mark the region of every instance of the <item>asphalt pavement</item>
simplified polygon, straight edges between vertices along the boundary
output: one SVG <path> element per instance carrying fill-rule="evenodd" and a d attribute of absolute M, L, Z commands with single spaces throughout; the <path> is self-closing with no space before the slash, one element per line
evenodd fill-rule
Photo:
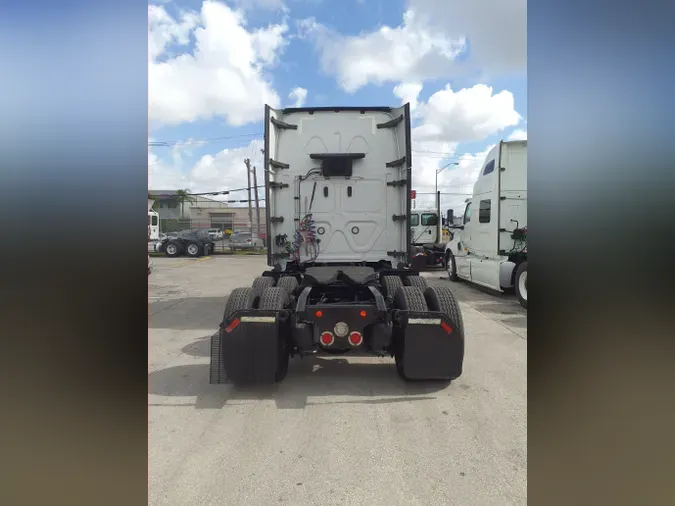
<path fill-rule="evenodd" d="M 527 474 L 527 436 L 526 313 L 512 296 L 497 296 L 464 283 L 450 283 L 441 272 L 424 274 L 430 283 L 451 286 L 460 302 L 466 329 L 466 352 L 463 375 L 451 384 L 402 382 L 396 374 L 391 358 L 293 358 L 286 380 L 274 386 L 242 388 L 208 384 L 209 341 L 220 321 L 227 295 L 234 287 L 248 286 L 265 267 L 265 257 L 219 256 L 196 259 L 153 257 L 154 269 L 149 281 L 149 505 L 157 505 L 340 505 L 501 506 L 526 504 Z"/>

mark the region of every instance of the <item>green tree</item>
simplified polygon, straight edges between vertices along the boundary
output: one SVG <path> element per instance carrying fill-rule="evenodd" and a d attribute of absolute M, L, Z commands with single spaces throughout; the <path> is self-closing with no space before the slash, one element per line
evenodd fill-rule
<path fill-rule="evenodd" d="M 151 205 L 151 210 L 157 211 L 159 203 L 159 197 L 150 193 L 148 193 L 148 199 L 154 201 L 152 207 Z"/>
<path fill-rule="evenodd" d="M 173 194 L 173 199 L 181 204 L 181 219 L 184 219 L 184 202 L 196 202 L 197 199 L 194 196 L 190 195 L 190 189 L 179 189 Z"/>

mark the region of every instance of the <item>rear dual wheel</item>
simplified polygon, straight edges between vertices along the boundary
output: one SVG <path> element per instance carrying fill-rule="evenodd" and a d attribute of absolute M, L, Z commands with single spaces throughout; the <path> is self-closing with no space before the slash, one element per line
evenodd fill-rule
<path fill-rule="evenodd" d="M 282 310 L 287 308 L 289 304 L 289 297 L 285 288 L 269 286 L 262 288 L 258 285 L 258 288 L 252 287 L 237 288 L 232 291 L 226 303 L 223 318 L 223 325 L 227 324 L 234 314 L 239 311 L 249 309 L 272 310 Z M 287 375 L 290 351 L 286 337 L 282 331 L 277 331 L 277 366 L 275 374 L 275 381 L 280 383 Z M 222 357 L 217 357 L 220 359 L 211 361 L 211 375 L 216 374 L 225 379 L 225 373 Z M 221 339 L 222 331 L 213 339 Z M 219 344 L 215 353 L 222 353 Z M 263 277 L 255 279 L 270 279 L 273 283 L 275 279 Z"/>
<path fill-rule="evenodd" d="M 287 308 L 289 304 L 289 296 L 287 290 L 282 287 L 268 287 L 262 293 L 259 304 L 259 309 L 264 310 L 282 310 Z M 275 377 L 275 382 L 280 382 L 287 376 L 290 354 L 290 350 L 288 342 L 282 328 L 277 334 L 277 355 L 278 359 Z"/>
<path fill-rule="evenodd" d="M 423 290 L 416 286 L 402 286 L 396 292 L 394 299 L 394 308 L 397 309 L 423 313 L 428 312 L 438 312 L 447 315 L 454 324 L 453 332 L 457 333 L 460 339 L 464 340 L 463 321 L 459 305 L 452 292 L 447 286 L 436 286 L 428 287 Z M 405 339 L 402 338 L 396 346 L 395 357 L 396 369 L 399 376 L 406 381 L 413 381 L 405 375 L 403 364 L 405 349 Z M 451 380 L 455 378 L 447 378 Z"/>
<path fill-rule="evenodd" d="M 164 252 L 166 256 L 172 258 L 180 256 L 182 252 L 182 244 L 178 241 L 169 241 L 164 247 Z"/>
<path fill-rule="evenodd" d="M 423 292 L 419 287 L 413 286 L 401 286 L 395 291 L 393 304 L 394 308 L 402 310 L 418 312 L 428 312 L 428 307 Z M 396 346 L 395 355 L 395 362 L 397 374 L 406 381 L 411 381 L 405 374 L 404 367 L 405 341 L 404 336 L 402 336 Z"/>
<path fill-rule="evenodd" d="M 204 252 L 204 246 L 197 242 L 192 241 L 187 244 L 186 249 L 186 255 L 193 258 L 201 256 Z"/>

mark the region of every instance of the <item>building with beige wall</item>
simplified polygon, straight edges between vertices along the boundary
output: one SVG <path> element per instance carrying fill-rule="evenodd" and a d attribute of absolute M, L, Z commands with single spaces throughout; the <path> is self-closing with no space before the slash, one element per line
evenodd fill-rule
<path fill-rule="evenodd" d="M 182 205 L 176 199 L 174 190 L 150 190 L 149 194 L 153 195 L 157 201 L 153 209 L 158 212 L 160 219 L 160 228 L 162 232 L 174 231 L 187 228 L 218 228 L 223 230 L 242 231 L 248 231 L 251 225 L 248 213 L 248 206 L 240 207 L 233 207 L 226 203 L 203 196 L 193 196 L 194 201 L 185 201 Z M 260 206 L 260 235 L 264 238 L 266 229 L 265 208 Z M 256 232 L 256 211 L 253 205 L 252 216 L 252 222 L 253 231 Z"/>

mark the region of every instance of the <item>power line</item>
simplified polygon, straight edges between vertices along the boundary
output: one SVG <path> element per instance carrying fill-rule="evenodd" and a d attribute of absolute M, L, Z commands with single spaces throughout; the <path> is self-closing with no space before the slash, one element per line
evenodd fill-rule
<path fill-rule="evenodd" d="M 258 137 L 264 134 L 258 132 L 258 133 L 239 134 L 239 135 L 224 136 L 209 138 L 199 140 L 199 139 L 178 140 L 170 141 L 148 141 L 148 146 L 155 147 L 167 147 L 187 145 L 204 144 L 216 142 L 221 142 L 226 140 L 249 137 Z"/>
<path fill-rule="evenodd" d="M 196 145 L 200 145 L 213 143 L 217 143 L 234 139 L 251 138 L 255 141 L 264 134 L 260 132 L 255 133 L 251 133 L 200 139 L 177 140 L 161 141 L 148 141 L 148 147 L 170 147 Z M 411 149 L 412 152 L 427 155 L 438 155 L 436 156 L 421 156 L 423 158 L 458 159 L 481 159 L 484 157 L 466 153 L 447 153 L 436 151 Z"/>
<path fill-rule="evenodd" d="M 243 188 L 237 188 L 228 190 L 218 191 L 214 191 L 199 193 L 186 193 L 186 197 L 188 198 L 192 196 L 198 196 L 213 195 L 211 196 L 220 195 L 226 195 L 232 192 L 248 190 L 248 186 Z M 158 197 L 166 196 L 176 198 L 176 195 L 160 194 L 155 195 Z M 264 188 L 264 185 L 258 185 L 257 188 Z M 148 195 L 154 195 L 150 190 Z"/>

